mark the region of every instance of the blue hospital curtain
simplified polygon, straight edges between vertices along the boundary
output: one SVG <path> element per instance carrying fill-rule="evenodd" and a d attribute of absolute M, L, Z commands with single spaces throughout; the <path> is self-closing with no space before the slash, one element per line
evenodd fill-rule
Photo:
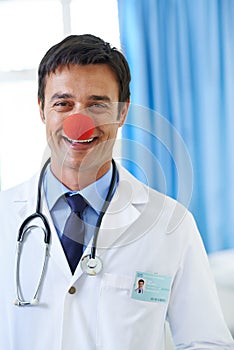
<path fill-rule="evenodd" d="M 132 106 L 128 116 L 127 123 L 122 132 L 122 162 L 136 176 L 153 187 L 177 199 L 190 209 L 196 220 L 208 253 L 230 248 L 234 248 L 234 0 L 118 0 L 118 7 L 122 49 L 128 60 L 132 72 L 131 93 Z"/>

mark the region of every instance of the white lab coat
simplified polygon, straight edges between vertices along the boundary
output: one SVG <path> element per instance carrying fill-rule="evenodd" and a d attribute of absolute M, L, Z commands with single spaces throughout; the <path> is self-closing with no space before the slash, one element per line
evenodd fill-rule
<path fill-rule="evenodd" d="M 164 350 L 164 320 L 168 319 L 177 349 L 193 350 L 198 349 L 234 349 L 232 338 L 224 323 L 202 242 L 191 214 L 175 201 L 146 187 L 135 179 L 123 168 L 119 167 L 120 180 L 119 185 L 106 214 L 103 220 L 99 236 L 97 254 L 103 260 L 103 271 L 95 277 L 83 274 L 79 265 L 74 275 L 71 275 L 67 262 L 48 210 L 45 199 L 43 197 L 43 211 L 49 220 L 52 232 L 50 255 L 38 306 L 30 307 L 18 307 L 12 304 L 15 298 L 15 255 L 17 232 L 22 221 L 36 209 L 37 176 L 21 186 L 1 193 L 0 200 L 0 350 L 134 350 Z M 43 237 L 36 228 L 26 239 L 21 264 L 21 274 L 22 292 L 26 299 L 32 297 L 41 267 L 43 251 Z M 131 299 L 131 291 L 134 286 L 136 271 L 155 273 L 172 277 L 168 302 L 151 302 Z M 71 286 L 77 288 L 74 294 L 68 293 Z M 91 252 L 89 246 L 84 254 Z"/>

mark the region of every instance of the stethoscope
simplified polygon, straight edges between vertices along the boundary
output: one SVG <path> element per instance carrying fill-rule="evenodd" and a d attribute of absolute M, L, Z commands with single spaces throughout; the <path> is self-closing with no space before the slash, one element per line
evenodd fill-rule
<path fill-rule="evenodd" d="M 18 306 L 31 306 L 39 304 L 39 295 L 42 287 L 42 283 L 44 278 L 49 255 L 49 247 L 51 236 L 51 230 L 47 219 L 41 211 L 41 192 L 44 174 L 47 167 L 50 162 L 49 158 L 45 163 L 40 173 L 38 184 L 37 195 L 36 212 L 25 219 L 20 227 L 18 232 L 16 254 L 16 267 L 15 272 L 16 294 L 16 299 L 13 303 Z M 20 264 L 25 235 L 34 229 L 39 227 L 44 234 L 44 239 L 45 247 L 43 263 L 37 287 L 31 301 L 26 301 L 23 296 L 20 286 Z M 114 160 L 112 158 L 112 174 L 111 183 L 101 211 L 96 224 L 90 254 L 89 254 L 81 258 L 80 264 L 82 271 L 90 276 L 94 276 L 102 270 L 103 265 L 101 259 L 96 254 L 97 241 L 102 219 L 106 212 L 112 196 L 115 187 L 117 176 L 117 168 Z M 43 225 L 39 226 L 38 220 Z M 36 225 L 32 223 L 36 221 Z"/>

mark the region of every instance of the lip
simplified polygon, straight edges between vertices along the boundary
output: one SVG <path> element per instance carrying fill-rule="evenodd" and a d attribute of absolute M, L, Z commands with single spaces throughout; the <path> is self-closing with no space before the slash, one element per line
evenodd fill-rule
<path fill-rule="evenodd" d="M 96 142 L 97 138 L 98 137 L 93 137 L 89 139 L 85 140 L 72 140 L 65 136 L 62 136 L 62 137 L 65 142 L 71 149 L 80 151 L 81 150 L 87 150 L 93 147 Z"/>

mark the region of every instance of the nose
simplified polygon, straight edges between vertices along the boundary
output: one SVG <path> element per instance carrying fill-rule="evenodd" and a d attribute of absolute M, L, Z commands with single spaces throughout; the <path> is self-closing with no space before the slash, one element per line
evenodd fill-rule
<path fill-rule="evenodd" d="M 73 114 L 69 116 L 64 120 L 63 125 L 63 130 L 66 136 L 71 139 L 74 140 L 85 140 L 91 138 L 94 132 L 95 126 L 93 119 L 88 116 L 84 114 L 76 113 L 78 114 Z"/>

